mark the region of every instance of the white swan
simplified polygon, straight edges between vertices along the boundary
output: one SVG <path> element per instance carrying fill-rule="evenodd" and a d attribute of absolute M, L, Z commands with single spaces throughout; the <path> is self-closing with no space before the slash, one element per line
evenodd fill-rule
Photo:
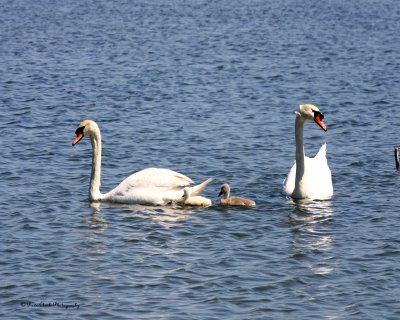
<path fill-rule="evenodd" d="M 283 193 L 295 199 L 302 199 L 307 198 L 317 200 L 325 200 L 330 199 L 333 195 L 333 188 L 332 184 L 331 171 L 328 165 L 326 155 L 326 143 L 322 145 L 317 155 L 313 158 L 306 157 L 304 153 L 304 139 L 303 137 L 304 125 L 307 120 L 314 120 L 325 132 L 328 129 L 323 121 L 324 116 L 317 107 L 311 104 L 300 105 L 296 114 L 295 127 L 296 149 L 296 160 L 283 184 Z"/>
<path fill-rule="evenodd" d="M 184 193 L 181 203 L 185 205 L 194 206 L 198 206 L 207 207 L 212 205 L 212 201 L 210 199 L 200 196 L 192 196 L 190 189 L 187 187 L 186 187 L 183 189 Z"/>
<path fill-rule="evenodd" d="M 182 187 L 190 185 L 193 181 L 186 176 L 168 169 L 154 168 L 150 168 L 142 170 L 133 174 L 124 180 L 114 189 L 103 195 L 100 190 L 101 158 L 101 150 L 102 150 L 100 129 L 94 121 L 88 120 L 81 122 L 76 132 L 76 137 L 72 143 L 73 147 L 85 136 L 89 136 L 92 144 L 92 167 L 90 183 L 89 198 L 92 201 L 104 201 L 133 204 L 142 204 L 165 205 L 171 203 L 171 201 L 179 201 L 182 197 L 183 192 Z M 213 179 L 210 178 L 200 184 L 189 188 L 193 195 L 199 195 L 211 181 Z"/>
<path fill-rule="evenodd" d="M 218 195 L 218 197 L 222 196 L 220 200 L 220 204 L 222 205 L 229 206 L 234 206 L 251 207 L 255 207 L 256 205 L 255 201 L 241 197 L 230 197 L 230 188 L 229 184 L 225 183 L 221 186 L 220 192 Z"/>

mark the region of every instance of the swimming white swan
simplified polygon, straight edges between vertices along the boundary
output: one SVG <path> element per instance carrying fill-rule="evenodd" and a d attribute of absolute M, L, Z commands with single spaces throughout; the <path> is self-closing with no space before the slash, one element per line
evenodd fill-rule
<path fill-rule="evenodd" d="M 328 129 L 323 121 L 324 116 L 317 107 L 311 104 L 300 105 L 296 114 L 295 127 L 296 149 L 296 160 L 283 184 L 283 193 L 295 199 L 302 199 L 307 198 L 317 200 L 325 200 L 330 199 L 333 195 L 333 188 L 332 184 L 331 171 L 328 165 L 326 155 L 326 143 L 322 145 L 317 155 L 313 158 L 306 157 L 304 153 L 304 139 L 303 137 L 304 125 L 307 120 L 314 120 L 325 132 Z"/>
<path fill-rule="evenodd" d="M 181 203 L 185 205 L 194 206 L 198 206 L 207 207 L 212 205 L 212 201 L 209 199 L 202 196 L 192 196 L 190 189 L 187 187 L 186 187 L 183 189 L 184 193 Z"/>
<path fill-rule="evenodd" d="M 220 204 L 222 205 L 229 206 L 236 206 L 251 207 L 255 207 L 256 203 L 252 200 L 241 197 L 230 197 L 230 188 L 229 184 L 225 183 L 221 186 L 221 188 L 218 197 L 222 196 L 220 200 Z"/>
<path fill-rule="evenodd" d="M 100 130 L 97 124 L 93 121 L 89 120 L 82 121 L 76 131 L 76 137 L 72 143 L 73 147 L 85 136 L 90 136 L 92 147 L 92 167 L 90 183 L 89 197 L 91 201 L 104 201 L 133 204 L 142 204 L 165 205 L 171 203 L 171 201 L 178 201 L 182 198 L 183 192 L 182 187 L 190 185 L 193 181 L 186 176 L 168 169 L 154 168 L 150 168 L 142 170 L 133 174 L 124 180 L 113 190 L 105 194 L 100 193 L 101 157 L 102 146 Z M 192 195 L 199 195 L 212 180 L 210 178 L 200 184 L 189 188 Z"/>

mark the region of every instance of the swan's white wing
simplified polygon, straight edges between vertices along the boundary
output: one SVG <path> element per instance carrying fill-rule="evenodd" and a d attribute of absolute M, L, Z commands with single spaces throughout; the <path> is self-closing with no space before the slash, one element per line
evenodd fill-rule
<path fill-rule="evenodd" d="M 307 182 L 303 185 L 307 188 L 307 197 L 311 199 L 325 200 L 331 198 L 333 194 L 333 188 L 332 184 L 331 171 L 328 165 L 326 154 L 326 143 L 321 146 L 321 147 L 317 154 L 314 158 L 305 157 L 305 165 L 304 180 Z M 291 196 L 294 190 L 296 175 L 296 162 L 295 162 L 289 172 L 287 178 L 283 182 L 283 193 L 286 195 Z"/>
<path fill-rule="evenodd" d="M 308 179 L 309 194 L 308 198 L 313 199 L 323 200 L 330 199 L 333 195 L 333 189 L 331 171 L 328 165 L 326 154 L 326 144 L 323 144 L 317 154 L 314 158 L 309 158 L 306 164 Z"/>
<path fill-rule="evenodd" d="M 295 161 L 289 172 L 286 178 L 283 182 L 283 193 L 288 196 L 291 196 L 294 190 L 295 185 L 296 171 L 296 163 Z"/>
<path fill-rule="evenodd" d="M 148 168 L 135 173 L 130 176 L 120 183 L 132 187 L 157 187 L 176 188 L 189 185 L 194 182 L 191 179 L 184 175 L 174 171 L 168 169 L 158 168 Z"/>
<path fill-rule="evenodd" d="M 148 168 L 133 174 L 120 183 L 116 188 L 103 196 L 103 199 L 109 201 L 125 203 L 132 203 L 164 205 L 170 201 L 178 201 L 183 195 L 182 187 L 194 183 L 191 179 L 182 174 L 168 169 L 154 168 Z M 191 192 L 196 195 L 203 191 L 206 186 L 213 180 L 209 178 L 201 184 L 191 187 Z"/>
<path fill-rule="evenodd" d="M 174 189 L 163 187 L 137 187 L 127 188 L 123 190 L 121 185 L 104 196 L 107 201 L 122 203 L 143 204 L 162 205 L 166 204 L 172 200 L 177 200 L 183 197 L 183 191 L 178 189 Z"/>
<path fill-rule="evenodd" d="M 325 142 L 320 148 L 318 152 L 313 159 L 318 159 L 322 161 L 322 162 L 326 162 L 327 165 L 327 160 L 326 156 L 327 152 L 327 146 Z"/>

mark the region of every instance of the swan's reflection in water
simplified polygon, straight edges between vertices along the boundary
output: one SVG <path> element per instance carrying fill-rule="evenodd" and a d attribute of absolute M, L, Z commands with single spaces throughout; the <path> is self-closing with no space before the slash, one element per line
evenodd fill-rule
<path fill-rule="evenodd" d="M 84 258 L 94 264 L 97 265 L 103 261 L 104 257 L 106 257 L 109 251 L 109 242 L 105 240 L 102 234 L 106 231 L 109 226 L 106 220 L 100 213 L 100 203 L 94 202 L 89 205 L 92 209 L 92 213 L 90 218 L 84 221 L 89 227 L 91 231 L 86 233 L 85 240 L 83 247 L 85 248 L 84 252 L 85 252 Z M 106 272 L 100 271 L 94 268 L 89 268 L 91 269 L 83 271 L 85 274 L 94 277 L 98 280 L 113 280 L 112 272 Z"/>
<path fill-rule="evenodd" d="M 301 259 L 305 256 L 312 255 L 312 259 L 307 259 L 306 266 L 310 268 L 314 274 L 322 275 L 332 273 L 333 267 L 329 254 L 332 247 L 332 243 L 334 239 L 330 225 L 334 212 L 331 201 L 289 200 L 294 206 L 293 211 L 289 216 L 289 223 L 293 237 L 293 256 L 297 259 Z"/>
<path fill-rule="evenodd" d="M 114 254 L 112 248 L 118 245 L 120 241 L 135 245 L 138 235 L 142 232 L 139 227 L 138 233 L 132 232 L 134 234 L 130 238 L 131 233 L 126 230 L 136 223 L 136 220 L 147 220 L 152 219 L 151 223 L 141 223 L 140 226 L 145 225 L 148 232 L 153 233 L 157 236 L 162 237 L 162 230 L 171 228 L 183 221 L 206 209 L 203 208 L 197 208 L 174 206 L 155 206 L 133 205 L 94 202 L 90 204 L 92 210 L 91 217 L 84 221 L 88 227 L 85 230 L 85 238 L 82 246 L 85 250 L 84 259 L 90 263 L 93 263 L 96 267 L 86 271 L 90 276 L 98 280 L 114 280 L 114 274 L 110 267 L 98 268 L 97 265 L 112 265 L 109 257 Z M 118 214 L 112 217 L 110 215 Z M 131 239 L 135 239 L 134 243 Z M 147 241 L 145 238 L 141 240 Z M 154 245 L 150 243 L 146 245 Z"/>
<path fill-rule="evenodd" d="M 106 206 L 109 208 L 116 208 L 120 209 L 120 212 L 127 217 L 133 217 L 147 219 L 151 219 L 158 223 L 164 227 L 171 227 L 182 221 L 186 220 L 191 217 L 196 213 L 206 210 L 206 208 L 200 207 L 193 207 L 176 205 L 162 206 L 157 206 L 133 204 L 127 204 L 109 203 L 103 204 L 100 202 L 94 202 L 89 205 L 93 208 L 92 217 L 86 221 L 89 226 L 98 232 L 103 232 L 108 226 L 105 218 L 100 213 L 101 206 Z"/>
<path fill-rule="evenodd" d="M 101 233 L 105 231 L 108 226 L 106 219 L 100 214 L 100 203 L 98 202 L 93 202 L 89 204 L 92 209 L 92 214 L 91 218 L 85 221 L 87 225 L 95 231 Z"/>

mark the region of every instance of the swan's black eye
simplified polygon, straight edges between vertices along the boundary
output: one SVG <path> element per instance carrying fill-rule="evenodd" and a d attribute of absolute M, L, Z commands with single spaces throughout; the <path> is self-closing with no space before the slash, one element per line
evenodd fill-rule
<path fill-rule="evenodd" d="M 315 119 L 318 118 L 321 120 L 325 119 L 324 118 L 324 115 L 319 111 L 317 111 L 313 110 L 314 114 L 314 117 Z"/>
<path fill-rule="evenodd" d="M 85 126 L 83 126 L 78 128 L 77 128 L 75 132 L 75 133 L 77 136 L 81 134 L 83 135 L 83 133 Z"/>

